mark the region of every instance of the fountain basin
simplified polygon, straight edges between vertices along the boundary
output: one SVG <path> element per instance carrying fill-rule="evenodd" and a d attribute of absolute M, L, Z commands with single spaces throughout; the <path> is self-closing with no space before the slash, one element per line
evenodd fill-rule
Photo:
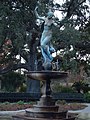
<path fill-rule="evenodd" d="M 67 76 L 69 75 L 65 72 L 51 71 L 30 71 L 26 73 L 27 77 L 33 79 L 38 80 L 45 81 L 49 79 L 49 80 L 53 80 L 60 79 L 58 80 L 65 78 L 69 77 Z"/>

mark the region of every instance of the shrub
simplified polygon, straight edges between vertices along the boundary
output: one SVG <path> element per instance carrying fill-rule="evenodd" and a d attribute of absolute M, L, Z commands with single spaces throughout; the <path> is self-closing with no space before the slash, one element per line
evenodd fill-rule
<path fill-rule="evenodd" d="M 90 102 L 90 93 L 86 93 L 85 92 L 84 97 L 86 101 L 86 102 Z"/>
<path fill-rule="evenodd" d="M 17 102 L 17 104 L 22 105 L 24 104 L 24 101 L 21 101 L 21 100 Z"/>
<path fill-rule="evenodd" d="M 19 87 L 20 86 L 21 86 L 24 81 L 25 83 L 25 79 L 24 76 L 18 73 L 11 71 L 13 72 L 10 72 L 4 75 L 2 75 L 1 84 L 1 90 L 4 90 L 6 92 L 16 92 L 16 91 Z"/>
<path fill-rule="evenodd" d="M 52 86 L 52 90 L 53 92 L 57 92 L 70 93 L 75 92 L 75 91 L 72 87 L 68 86 L 63 86 L 59 84 L 54 84 L 53 88 Z"/>
<path fill-rule="evenodd" d="M 7 101 L 3 103 L 5 104 L 6 105 L 10 104 L 11 103 Z"/>
<path fill-rule="evenodd" d="M 61 104 L 63 105 L 67 103 L 65 100 L 57 100 L 56 103 L 56 105 Z"/>
<path fill-rule="evenodd" d="M 77 90 L 79 94 L 82 90 L 84 92 L 82 93 L 87 93 L 90 89 L 88 86 L 88 84 L 84 82 L 82 80 L 77 82 L 76 82 L 71 86 L 76 89 L 76 92 Z"/>

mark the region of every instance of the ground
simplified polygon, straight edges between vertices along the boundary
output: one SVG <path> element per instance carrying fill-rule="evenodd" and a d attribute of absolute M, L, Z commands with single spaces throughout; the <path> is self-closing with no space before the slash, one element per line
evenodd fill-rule
<path fill-rule="evenodd" d="M 0 103 L 0 111 L 13 111 L 25 109 L 30 108 L 33 106 L 33 103 L 25 103 L 21 102 L 13 103 L 6 102 L 4 103 Z M 68 103 L 62 104 L 60 103 L 58 104 L 60 109 L 58 110 L 78 110 L 83 109 L 87 106 L 86 105 L 79 103 Z M 34 102 L 34 104 L 35 104 L 35 103 Z"/>

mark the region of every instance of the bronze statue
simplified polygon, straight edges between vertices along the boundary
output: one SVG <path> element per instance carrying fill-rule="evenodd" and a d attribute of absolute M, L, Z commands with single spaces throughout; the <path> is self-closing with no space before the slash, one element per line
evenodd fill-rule
<path fill-rule="evenodd" d="M 51 63 L 53 59 L 52 54 L 52 52 L 55 52 L 55 50 L 52 44 L 51 45 L 52 31 L 52 26 L 57 24 L 54 23 L 54 14 L 51 10 L 47 13 L 47 17 L 40 17 L 37 12 L 37 8 L 39 7 L 36 7 L 35 10 L 35 14 L 37 18 L 44 21 L 44 29 L 42 33 L 41 39 L 40 40 L 41 52 L 44 59 L 44 61 L 43 65 L 46 70 L 48 68 L 45 66 L 51 67 Z"/>

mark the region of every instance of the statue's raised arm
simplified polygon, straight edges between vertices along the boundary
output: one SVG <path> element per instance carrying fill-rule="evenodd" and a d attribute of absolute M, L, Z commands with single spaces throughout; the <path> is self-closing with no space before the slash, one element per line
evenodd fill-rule
<path fill-rule="evenodd" d="M 39 16 L 38 12 L 37 11 L 38 7 L 36 6 L 35 10 L 35 14 L 38 20 L 39 19 L 45 21 L 45 17 L 43 17 Z"/>

